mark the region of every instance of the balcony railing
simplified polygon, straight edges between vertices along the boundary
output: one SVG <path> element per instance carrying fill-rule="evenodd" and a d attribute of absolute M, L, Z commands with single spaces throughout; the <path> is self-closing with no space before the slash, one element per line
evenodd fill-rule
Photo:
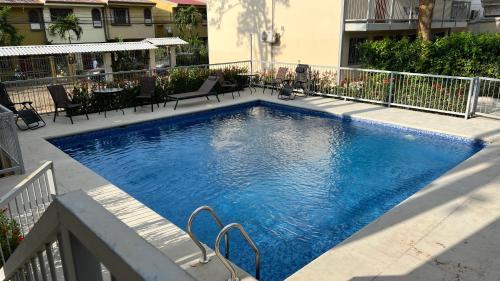
<path fill-rule="evenodd" d="M 14 173 L 24 173 L 24 167 L 23 160 L 20 148 L 18 135 L 17 132 L 17 128 L 15 124 L 15 116 L 13 112 L 1 105 L 0 106 L 0 176 L 7 175 Z"/>
<path fill-rule="evenodd" d="M 395 29 L 416 28 L 415 24 L 418 18 L 418 0 L 347 0 L 345 3 L 345 14 L 346 30 L 354 29 L 355 25 L 360 23 L 367 24 L 372 24 L 373 29 Z M 471 1 L 449 0 L 436 0 L 433 13 L 433 28 L 461 27 L 469 19 Z M 365 29 L 371 29 L 368 25 Z M 386 24 L 385 28 L 382 27 Z"/>

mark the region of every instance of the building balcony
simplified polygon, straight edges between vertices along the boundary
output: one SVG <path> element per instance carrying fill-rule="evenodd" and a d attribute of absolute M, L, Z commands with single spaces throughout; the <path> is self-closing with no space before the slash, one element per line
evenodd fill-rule
<path fill-rule="evenodd" d="M 345 7 L 344 15 L 345 23 L 345 31 L 373 31 L 396 30 L 408 30 L 417 28 L 418 10 L 418 0 L 345 0 Z M 462 28 L 467 26 L 470 13 L 471 1 L 449 0 L 436 0 L 433 13 L 432 28 Z"/>

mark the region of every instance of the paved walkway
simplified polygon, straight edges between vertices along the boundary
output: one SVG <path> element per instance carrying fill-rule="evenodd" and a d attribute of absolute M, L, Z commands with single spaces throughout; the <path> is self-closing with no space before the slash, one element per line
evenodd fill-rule
<path fill-rule="evenodd" d="M 68 118 L 60 118 L 54 123 L 46 117 L 49 122 L 46 128 L 19 134 L 27 170 L 33 170 L 46 160 L 54 160 L 59 187 L 62 192 L 83 189 L 110 211 L 199 280 L 224 280 L 228 273 L 216 259 L 207 266 L 194 266 L 198 257 L 197 249 L 183 231 L 47 142 L 46 138 L 67 135 L 161 118 L 215 108 L 259 99 L 323 111 L 348 117 L 387 123 L 431 131 L 482 139 L 490 143 L 487 147 L 438 179 L 336 247 L 324 254 L 288 279 L 294 280 L 499 280 L 500 257 L 500 208 L 498 204 L 500 197 L 500 121 L 481 118 L 466 120 L 461 118 L 318 97 L 302 98 L 292 101 L 278 101 L 275 96 L 258 94 L 250 95 L 247 90 L 240 98 L 233 99 L 227 94 L 220 103 L 201 99 L 181 102 L 177 110 L 173 112 L 173 103 L 152 113 L 147 106 L 135 113 L 129 108 L 124 113 L 111 112 L 106 119 L 101 115 L 93 114 L 88 122 L 84 117 L 75 117 L 75 125 L 70 125 Z M 8 186 L 5 181 L 0 181 L 0 192 L 4 192 L 18 178 L 10 178 Z"/>

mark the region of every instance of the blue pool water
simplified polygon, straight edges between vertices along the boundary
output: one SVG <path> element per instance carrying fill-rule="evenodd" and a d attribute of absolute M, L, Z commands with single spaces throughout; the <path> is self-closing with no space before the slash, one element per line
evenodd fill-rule
<path fill-rule="evenodd" d="M 70 137 L 51 140 L 57 147 L 124 190 L 183 229 L 191 212 L 201 205 L 208 205 L 214 208 L 224 223 L 241 222 L 262 253 L 262 280 L 282 280 L 381 215 L 453 167 L 481 149 L 481 144 L 459 139 L 346 119 L 268 104 L 254 103 L 226 109 L 146 123 Z M 231 234 L 231 259 L 250 273 L 254 274 L 254 255 L 238 233 Z M 204 214 L 195 222 L 194 229 L 203 242 L 212 247 L 218 230 L 208 215 Z"/>

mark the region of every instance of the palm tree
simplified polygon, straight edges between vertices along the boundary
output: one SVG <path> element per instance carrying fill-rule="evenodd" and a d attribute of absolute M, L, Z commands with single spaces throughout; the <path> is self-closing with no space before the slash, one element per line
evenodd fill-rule
<path fill-rule="evenodd" d="M 179 30 L 181 37 L 186 40 L 190 42 L 198 40 L 198 35 L 196 30 L 200 23 L 202 18 L 201 14 L 196 7 L 192 6 L 188 6 L 190 7 L 182 8 L 178 9 L 175 14 L 175 23 Z"/>
<path fill-rule="evenodd" d="M 430 41 L 432 38 L 431 29 L 432 21 L 432 17 L 434 6 L 435 0 L 419 0 L 418 27 L 418 33 L 420 38 L 425 41 Z"/>
<path fill-rule="evenodd" d="M 17 34 L 17 31 L 15 27 L 8 22 L 7 17 L 11 9 L 11 7 L 7 6 L 0 8 L 0 44 L 1 46 L 12 45 L 19 45 L 23 39 L 23 36 Z"/>
<path fill-rule="evenodd" d="M 70 44 L 71 42 L 71 31 L 76 35 L 76 41 L 80 39 L 83 32 L 82 28 L 79 24 L 79 18 L 72 13 L 71 13 L 64 17 L 59 17 L 54 23 L 49 26 L 49 33 L 53 36 L 57 34 L 60 38 L 64 40 L 68 38 Z"/>

